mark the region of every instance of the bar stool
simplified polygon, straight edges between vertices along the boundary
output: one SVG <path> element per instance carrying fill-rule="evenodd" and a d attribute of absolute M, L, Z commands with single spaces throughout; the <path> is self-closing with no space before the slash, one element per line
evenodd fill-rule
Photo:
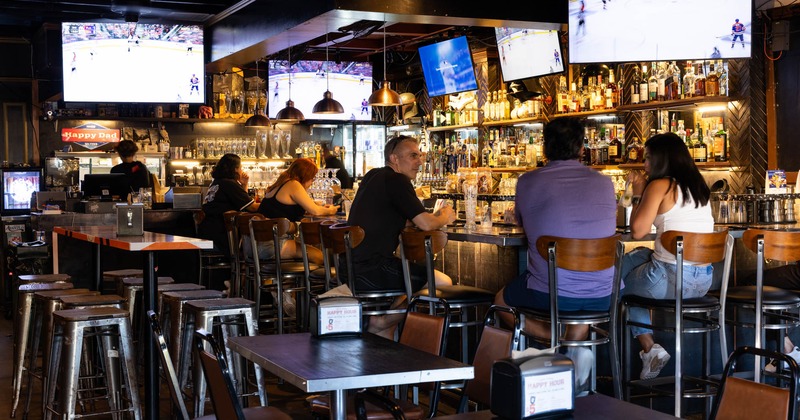
<path fill-rule="evenodd" d="M 648 391 L 648 396 L 660 395 L 674 397 L 674 415 L 681 418 L 682 398 L 706 398 L 708 402 L 716 395 L 712 388 L 718 384 L 710 379 L 710 333 L 719 329 L 718 317 L 712 318 L 721 309 L 718 299 L 708 295 L 696 298 L 677 298 L 683 296 L 683 261 L 690 261 L 696 264 L 724 263 L 722 279 L 723 284 L 727 283 L 730 271 L 730 263 L 733 246 L 733 239 L 726 230 L 709 233 L 698 233 L 675 231 L 664 232 L 660 239 L 665 249 L 675 255 L 677 268 L 674 295 L 676 299 L 651 299 L 633 295 L 626 295 L 621 297 L 621 310 L 623 377 L 625 400 L 630 400 L 630 387 L 636 387 Z M 630 380 L 631 372 L 629 348 L 633 337 L 629 330 L 632 325 L 660 331 L 673 332 L 675 336 L 675 373 L 674 377 L 662 377 L 644 380 Z M 703 334 L 703 377 L 695 377 L 683 376 L 683 334 Z M 628 317 L 629 308 L 633 306 L 645 308 L 654 313 L 671 314 L 674 318 L 674 325 L 656 325 L 653 321 L 648 324 L 630 321 Z M 689 389 L 684 388 L 684 381 L 688 384 L 698 384 L 697 388 Z M 663 387 L 671 383 L 675 386 L 671 389 Z M 688 321 L 694 325 L 683 325 Z"/>
<path fill-rule="evenodd" d="M 411 284 L 410 271 L 410 265 L 411 261 L 422 263 L 426 270 L 427 288 L 423 290 L 414 292 L 414 296 L 419 296 L 429 303 L 430 314 L 436 314 L 436 304 L 430 304 L 432 297 L 446 301 L 450 308 L 451 319 L 449 323 L 449 329 L 457 328 L 461 330 L 460 338 L 461 342 L 460 353 L 462 363 L 470 363 L 470 351 L 469 328 L 473 327 L 476 331 L 472 344 L 476 344 L 480 335 L 480 327 L 485 323 L 479 308 L 487 308 L 493 304 L 495 293 L 477 287 L 462 285 L 437 286 L 434 277 L 434 256 L 443 250 L 447 243 L 447 234 L 442 230 L 422 231 L 417 229 L 409 228 L 403 230 L 400 235 L 400 253 L 403 264 L 403 273 L 407 284 Z"/>
<path fill-rule="evenodd" d="M 201 249 L 199 252 L 199 278 L 198 283 L 206 287 L 211 288 L 211 277 L 214 272 L 222 271 L 226 271 L 230 272 L 232 267 L 229 255 L 222 251 L 214 249 Z M 200 209 L 193 212 L 193 218 L 195 230 L 195 236 L 199 238 L 199 232 L 198 228 L 200 224 L 205 218 L 204 210 Z"/>
<path fill-rule="evenodd" d="M 192 291 L 197 290 L 202 290 L 206 289 L 205 286 L 193 283 L 171 283 L 173 284 L 168 284 L 158 287 L 158 295 L 156 301 L 156 306 L 155 310 L 158 314 L 161 312 L 160 308 L 162 307 L 163 299 L 163 293 L 170 292 Z"/>
<path fill-rule="evenodd" d="M 256 297 L 252 294 L 255 288 L 252 283 L 254 281 L 254 264 L 252 258 L 252 252 L 249 253 L 245 252 L 245 243 L 250 243 L 250 238 L 249 221 L 253 218 L 262 219 L 265 217 L 258 213 L 239 212 L 233 216 L 231 214 L 233 229 L 229 236 L 234 246 L 230 251 L 235 254 L 235 259 L 237 266 L 237 278 L 239 294 L 233 297 L 244 297 L 256 301 Z"/>
<path fill-rule="evenodd" d="M 33 328 L 33 303 L 34 293 L 39 291 L 54 290 L 66 290 L 74 288 L 72 283 L 62 282 L 64 283 L 34 283 L 19 285 L 18 292 L 19 305 L 14 317 L 14 341 L 13 366 L 14 372 L 12 380 L 12 407 L 10 417 L 14 418 L 18 405 L 21 392 L 23 372 L 26 368 L 25 363 L 25 357 L 28 353 L 28 344 Z"/>
<path fill-rule="evenodd" d="M 122 269 L 120 270 L 116 270 L 104 271 L 103 274 L 102 292 L 107 293 L 118 293 L 117 289 L 120 279 L 135 277 L 144 278 L 143 269 Z"/>
<path fill-rule="evenodd" d="M 79 389 L 79 375 L 86 335 L 86 329 L 99 330 L 94 336 L 99 338 L 102 354 L 103 371 L 108 372 L 113 369 L 121 368 L 121 374 L 107 374 L 109 413 L 116 415 L 127 412 L 132 414 L 135 419 L 141 419 L 141 414 L 133 355 L 130 324 L 128 310 L 114 308 L 98 307 L 96 308 L 61 310 L 54 313 L 54 331 L 52 355 L 48 368 L 48 376 L 52 379 L 45 387 L 45 419 L 50 419 L 54 414 L 60 418 L 74 418 Z M 113 343 L 111 333 L 118 337 L 118 344 Z M 122 406 L 123 398 L 119 397 L 124 393 L 127 407 Z M 114 380 L 115 377 L 123 379 L 124 385 Z"/>
<path fill-rule="evenodd" d="M 214 325 L 220 325 L 221 335 L 217 341 L 223 345 L 228 363 L 232 368 L 235 385 L 238 394 L 244 396 L 246 391 L 246 376 L 243 359 L 237 354 L 235 361 L 232 353 L 225 344 L 228 336 L 235 336 L 242 335 L 238 326 L 245 326 L 244 335 L 253 336 L 258 333 L 254 321 L 255 302 L 241 298 L 220 298 L 189 301 L 185 304 L 186 320 L 183 341 L 191 344 L 192 332 L 198 329 L 213 331 Z M 196 417 L 203 415 L 207 385 L 202 374 L 199 361 L 194 360 L 194 413 Z M 261 368 L 255 364 L 255 375 L 258 389 L 256 393 L 259 397 L 261 405 L 267 405 L 264 379 Z M 187 344 L 183 348 L 181 360 L 189 361 L 191 357 L 191 345 Z M 182 367 L 188 370 L 188 363 L 184 363 Z"/>
<path fill-rule="evenodd" d="M 84 309 L 92 307 L 107 307 L 121 309 L 125 309 L 126 300 L 124 297 L 117 295 L 76 295 L 72 296 L 65 296 L 61 298 L 61 306 L 62 310 L 71 309 Z"/>
<path fill-rule="evenodd" d="M 236 218 L 241 212 L 232 210 L 223 213 L 223 219 L 227 235 L 229 252 L 228 256 L 231 266 L 231 280 L 229 297 L 242 297 L 242 278 L 241 274 L 242 270 L 242 261 L 240 257 L 241 252 L 240 247 L 240 240 L 238 236 L 238 231 L 236 222 Z"/>
<path fill-rule="evenodd" d="M 328 281 L 331 278 L 329 256 L 327 251 L 322 244 L 322 231 L 321 226 L 324 221 L 316 220 L 304 219 L 300 221 L 298 228 L 298 237 L 302 255 L 305 272 L 306 285 L 310 288 L 308 295 L 313 296 L 323 293 L 328 290 L 330 285 Z M 323 254 L 323 266 L 314 268 L 315 265 L 310 264 L 308 258 L 308 246 L 319 248 Z"/>
<path fill-rule="evenodd" d="M 168 331 L 168 335 L 165 337 L 169 346 L 170 354 L 174 355 L 173 361 L 177 372 L 188 372 L 188 361 L 184 361 L 181 357 L 184 347 L 191 346 L 191 342 L 184 342 L 184 331 L 187 316 L 185 312 L 185 304 L 190 301 L 194 300 L 213 299 L 223 298 L 224 294 L 220 291 L 203 289 L 201 290 L 195 290 L 171 292 L 164 292 L 162 295 L 162 301 L 161 312 L 158 317 L 163 321 L 164 331 Z M 186 375 L 179 377 L 179 382 L 182 388 L 186 386 L 188 379 Z M 187 367 L 183 368 L 182 363 L 187 363 Z"/>
<path fill-rule="evenodd" d="M 723 360 L 727 360 L 726 325 L 728 321 L 726 310 L 731 306 L 734 310 L 734 318 L 729 321 L 737 327 L 754 328 L 755 332 L 754 347 L 765 348 L 765 334 L 767 330 L 775 330 L 779 331 L 778 350 L 782 349 L 783 338 L 789 329 L 800 326 L 800 315 L 797 310 L 800 306 L 800 296 L 795 292 L 763 285 L 764 261 L 794 262 L 800 260 L 800 231 L 775 231 L 756 229 L 748 229 L 743 233 L 742 242 L 745 247 L 756 254 L 757 277 L 755 286 L 742 286 L 728 287 L 727 281 L 723 283 L 720 296 L 721 307 L 720 311 L 721 345 Z M 761 356 L 755 356 L 754 382 L 760 382 L 763 365 Z M 742 310 L 755 313 L 755 322 L 746 322 L 737 318 Z"/>
<path fill-rule="evenodd" d="M 28 274 L 26 275 L 20 275 L 15 277 L 15 282 L 13 286 L 14 290 L 19 290 L 20 285 L 30 284 L 53 283 L 72 283 L 72 277 L 66 274 Z M 16 315 L 18 307 L 18 293 L 12 293 L 12 313 Z"/>
<path fill-rule="evenodd" d="M 126 300 L 126 308 L 130 314 L 130 318 L 135 338 L 134 341 L 136 343 L 140 342 L 146 336 L 141 327 L 142 322 L 141 305 L 137 304 L 137 299 L 142 295 L 144 279 L 141 277 L 126 277 L 118 279 L 117 288 L 117 295 L 123 296 Z M 157 291 L 164 285 L 173 284 L 175 280 L 171 277 L 157 277 Z"/>
<path fill-rule="evenodd" d="M 542 236 L 537 239 L 536 246 L 539 253 L 548 263 L 549 309 L 544 310 L 517 306 L 523 326 L 527 318 L 550 324 L 550 336 L 548 342 L 541 337 L 533 337 L 533 339 L 550 346 L 581 347 L 589 346 L 592 352 L 593 362 L 590 378 L 589 391 L 596 392 L 596 345 L 609 344 L 609 354 L 615 398 L 621 398 L 621 387 L 617 354 L 617 302 L 620 288 L 621 266 L 621 259 L 624 252 L 624 245 L 620 240 L 621 236 L 617 234 L 606 238 L 584 239 Z M 603 311 L 561 311 L 558 307 L 558 278 L 557 274 L 559 269 L 582 272 L 593 272 L 609 269 L 614 268 L 611 287 L 612 291 L 609 310 Z M 569 340 L 562 337 L 562 328 L 570 325 L 588 325 L 590 335 L 584 340 Z M 527 334 L 523 333 L 523 347 L 527 346 L 524 340 Z M 609 324 L 608 329 L 600 328 L 605 324 Z"/>

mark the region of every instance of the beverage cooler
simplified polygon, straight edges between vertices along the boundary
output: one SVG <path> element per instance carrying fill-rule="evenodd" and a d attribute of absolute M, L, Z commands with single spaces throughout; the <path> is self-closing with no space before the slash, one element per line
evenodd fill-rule
<path fill-rule="evenodd" d="M 343 124 L 343 143 L 345 147 L 345 155 L 343 161 L 348 172 L 355 178 L 362 178 L 370 169 L 384 166 L 384 145 L 387 140 L 387 128 L 385 124 L 372 122 L 353 122 Z"/>
<path fill-rule="evenodd" d="M 88 152 L 60 152 L 56 151 L 54 155 L 58 158 L 74 158 L 78 159 L 79 165 L 79 181 L 83 180 L 85 174 L 108 174 L 113 166 L 122 163 L 117 153 L 113 152 L 94 151 Z M 162 152 L 138 152 L 136 156 L 138 160 L 145 164 L 149 172 L 156 175 L 161 185 L 165 185 L 166 171 L 166 153 Z"/>

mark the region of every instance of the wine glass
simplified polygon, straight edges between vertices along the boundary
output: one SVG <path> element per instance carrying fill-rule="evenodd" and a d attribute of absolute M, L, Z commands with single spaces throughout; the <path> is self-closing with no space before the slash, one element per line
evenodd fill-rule
<path fill-rule="evenodd" d="M 283 158 L 286 159 L 291 159 L 292 157 L 290 149 L 291 139 L 291 133 L 292 132 L 288 131 L 283 133 L 282 142 L 281 146 L 283 153 Z"/>

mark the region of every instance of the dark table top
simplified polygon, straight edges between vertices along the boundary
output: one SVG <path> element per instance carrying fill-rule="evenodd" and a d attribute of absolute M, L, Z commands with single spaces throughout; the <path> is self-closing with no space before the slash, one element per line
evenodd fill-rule
<path fill-rule="evenodd" d="M 306 392 L 319 392 L 380 386 L 454 380 L 472 379 L 474 375 L 473 367 L 451 359 L 434 355 L 367 333 L 361 337 L 337 338 L 333 337 L 315 338 L 308 333 L 268 335 L 233 337 L 228 339 L 228 347 L 276 375 Z"/>

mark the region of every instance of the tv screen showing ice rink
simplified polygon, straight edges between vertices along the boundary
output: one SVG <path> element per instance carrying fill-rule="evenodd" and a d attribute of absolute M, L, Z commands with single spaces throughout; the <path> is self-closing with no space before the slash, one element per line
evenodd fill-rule
<path fill-rule="evenodd" d="M 64 100 L 71 102 L 205 103 L 203 27 L 196 25 L 144 24 L 140 23 L 62 23 L 62 52 Z"/>
<path fill-rule="evenodd" d="M 430 97 L 457 93 L 465 91 L 476 90 L 477 86 L 471 53 L 466 35 L 418 48 L 425 83 Z"/>
<path fill-rule="evenodd" d="M 371 108 L 367 101 L 373 90 L 372 67 L 369 62 L 350 62 L 344 61 L 337 63 L 332 61 L 300 60 L 294 63 L 290 68 L 286 60 L 270 60 L 268 80 L 268 114 L 270 118 L 276 118 L 277 113 L 286 106 L 286 102 L 290 99 L 294 102 L 296 108 L 302 112 L 306 119 L 347 120 L 363 120 L 368 121 L 372 119 Z M 323 99 L 325 90 L 330 90 L 334 99 L 344 107 L 344 114 L 312 114 L 314 104 Z"/>
<path fill-rule="evenodd" d="M 570 63 L 582 63 L 712 59 L 750 58 L 751 54 L 752 28 L 752 0 L 568 0 L 569 59 Z"/>
<path fill-rule="evenodd" d="M 520 28 L 495 27 L 498 51 L 504 81 L 511 81 L 562 72 L 564 71 L 564 64 L 557 30 L 547 30 Z"/>

